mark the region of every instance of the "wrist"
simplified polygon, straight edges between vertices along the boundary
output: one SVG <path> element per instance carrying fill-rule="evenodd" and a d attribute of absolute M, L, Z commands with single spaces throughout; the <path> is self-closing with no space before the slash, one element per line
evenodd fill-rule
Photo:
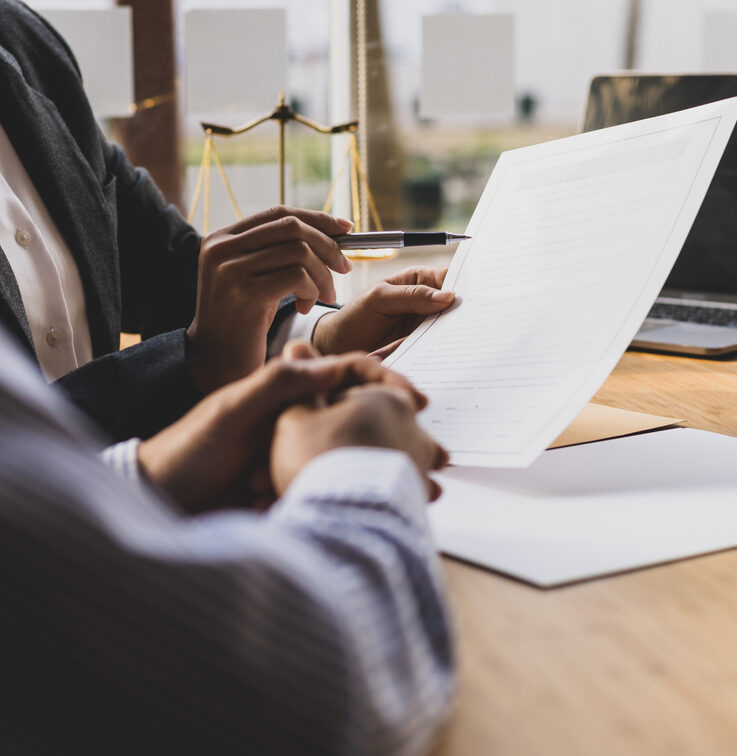
<path fill-rule="evenodd" d="M 209 361 L 203 354 L 196 335 L 196 324 L 192 323 L 186 331 L 185 341 L 187 369 L 192 380 L 199 391 L 205 396 L 209 394 L 213 389 L 211 378 L 207 366 Z"/>
<path fill-rule="evenodd" d="M 239 428 L 246 425 L 240 421 L 232 395 L 233 391 L 228 387 L 212 394 L 203 400 L 179 420 L 138 445 L 138 465 L 142 475 L 165 491 L 189 513 L 201 512 L 222 490 L 241 468 L 240 458 L 246 445 L 245 430 Z M 235 473 L 231 468 L 236 465 Z"/>
<path fill-rule="evenodd" d="M 198 330 L 195 320 L 186 331 L 186 359 L 187 369 L 197 389 L 205 396 L 252 373 L 264 365 L 266 358 L 266 331 L 268 326 L 254 322 L 253 332 L 264 335 L 263 341 L 257 338 L 249 338 L 247 333 L 232 329 L 227 340 L 220 339 L 210 333 Z"/>
<path fill-rule="evenodd" d="M 170 458 L 166 453 L 166 444 L 161 443 L 160 433 L 148 439 L 140 442 L 137 449 L 137 463 L 140 476 L 172 494 L 168 484 L 168 474 L 170 470 Z"/>
<path fill-rule="evenodd" d="M 326 452 L 311 459 L 294 477 L 274 512 L 278 516 L 302 517 L 306 506 L 322 508 L 334 502 L 340 502 L 340 517 L 351 517 L 350 511 L 355 504 L 355 511 L 365 513 L 367 508 L 389 510 L 413 526 L 424 531 L 428 529 L 426 507 L 429 495 L 418 467 L 406 452 L 393 449 L 365 447 L 344 447 Z"/>
<path fill-rule="evenodd" d="M 331 310 L 324 313 L 318 318 L 313 327 L 310 339 L 311 344 L 323 355 L 330 354 L 334 351 L 331 347 L 332 338 L 331 333 L 334 324 L 329 322 L 338 314 L 339 310 Z"/>

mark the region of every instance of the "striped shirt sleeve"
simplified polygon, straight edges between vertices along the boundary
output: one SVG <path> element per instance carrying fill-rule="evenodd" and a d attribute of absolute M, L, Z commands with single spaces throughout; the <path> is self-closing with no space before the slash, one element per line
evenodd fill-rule
<path fill-rule="evenodd" d="M 126 441 L 115 444 L 104 449 L 100 454 L 102 461 L 109 467 L 120 475 L 131 480 L 140 480 L 140 469 L 138 463 L 138 448 L 141 440 L 137 438 L 133 438 Z"/>

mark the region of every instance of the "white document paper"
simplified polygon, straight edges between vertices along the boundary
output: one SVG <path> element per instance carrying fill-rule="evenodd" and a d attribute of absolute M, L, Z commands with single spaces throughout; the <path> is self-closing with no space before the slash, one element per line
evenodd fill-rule
<path fill-rule="evenodd" d="M 40 10 L 41 14 L 56 28 L 71 48 L 80 67 L 85 91 L 96 117 L 129 117 L 133 114 L 134 94 L 132 16 L 132 9 L 128 7 L 105 9 L 83 10 Z"/>
<path fill-rule="evenodd" d="M 528 466 L 568 425 L 605 380 L 633 338 L 664 283 L 690 229 L 737 119 L 736 98 L 693 109 L 504 153 L 491 176 L 466 232 L 474 238 L 460 244 L 443 286 L 456 292 L 460 303 L 448 313 L 424 322 L 385 363 L 408 377 L 431 398 L 422 418 L 423 425 L 450 451 L 453 464 L 505 467 Z"/>
<path fill-rule="evenodd" d="M 496 14 L 480 15 L 456 13 L 422 16 L 422 71 L 420 101 L 420 116 L 452 119 L 458 116 L 492 117 L 499 120 L 512 119 L 515 108 L 515 86 L 514 65 L 515 59 L 514 16 L 510 14 Z"/>
<path fill-rule="evenodd" d="M 451 468 L 437 476 L 444 489 L 442 497 L 428 509 L 437 547 L 443 552 L 541 586 L 551 586 L 721 550 L 737 546 L 737 438 L 690 429 L 675 429 L 547 451 L 525 470 L 496 470 L 476 468 Z"/>

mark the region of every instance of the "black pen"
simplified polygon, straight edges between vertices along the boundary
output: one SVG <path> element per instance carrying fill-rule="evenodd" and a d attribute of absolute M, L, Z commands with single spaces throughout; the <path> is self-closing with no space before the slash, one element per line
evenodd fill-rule
<path fill-rule="evenodd" d="M 415 232 L 393 231 L 375 231 L 373 232 L 360 232 L 347 234 L 334 237 L 341 249 L 350 250 L 396 248 L 431 245 L 447 245 L 459 241 L 472 238 L 465 235 L 446 232 Z"/>

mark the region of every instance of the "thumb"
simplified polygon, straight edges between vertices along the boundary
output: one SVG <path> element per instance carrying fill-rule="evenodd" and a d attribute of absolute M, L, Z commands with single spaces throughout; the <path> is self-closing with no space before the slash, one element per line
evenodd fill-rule
<path fill-rule="evenodd" d="M 380 382 L 387 371 L 378 361 L 355 353 L 341 356 L 316 357 L 312 347 L 304 343 L 292 342 L 285 349 L 285 354 L 283 358 L 272 361 L 254 377 L 252 389 L 247 394 L 246 400 L 254 412 L 261 416 L 268 416 L 275 412 L 280 412 L 291 404 L 309 401 L 338 387 L 370 382 Z"/>
<path fill-rule="evenodd" d="M 282 352 L 282 358 L 290 360 L 296 360 L 313 359 L 320 356 L 319 352 L 310 344 L 305 341 L 295 339 L 286 344 Z"/>
<path fill-rule="evenodd" d="M 405 341 L 406 337 L 402 337 L 386 345 L 375 350 L 369 354 L 370 357 L 377 358 L 381 361 L 391 354 Z"/>
<path fill-rule="evenodd" d="M 383 367 L 378 360 L 358 353 L 350 353 L 346 355 L 323 357 L 316 359 L 274 360 L 265 368 L 243 381 L 240 409 L 254 418 L 265 418 L 295 403 L 310 401 L 329 392 L 369 383 L 379 383 L 403 389 L 412 396 L 418 409 L 427 405 L 427 398 L 404 377 Z"/>
<path fill-rule="evenodd" d="M 393 315 L 416 314 L 424 315 L 437 313 L 447 309 L 455 299 L 455 292 L 442 290 L 420 284 L 404 285 L 390 284 L 386 282 L 375 287 L 370 294 L 372 308 L 385 315 Z"/>

